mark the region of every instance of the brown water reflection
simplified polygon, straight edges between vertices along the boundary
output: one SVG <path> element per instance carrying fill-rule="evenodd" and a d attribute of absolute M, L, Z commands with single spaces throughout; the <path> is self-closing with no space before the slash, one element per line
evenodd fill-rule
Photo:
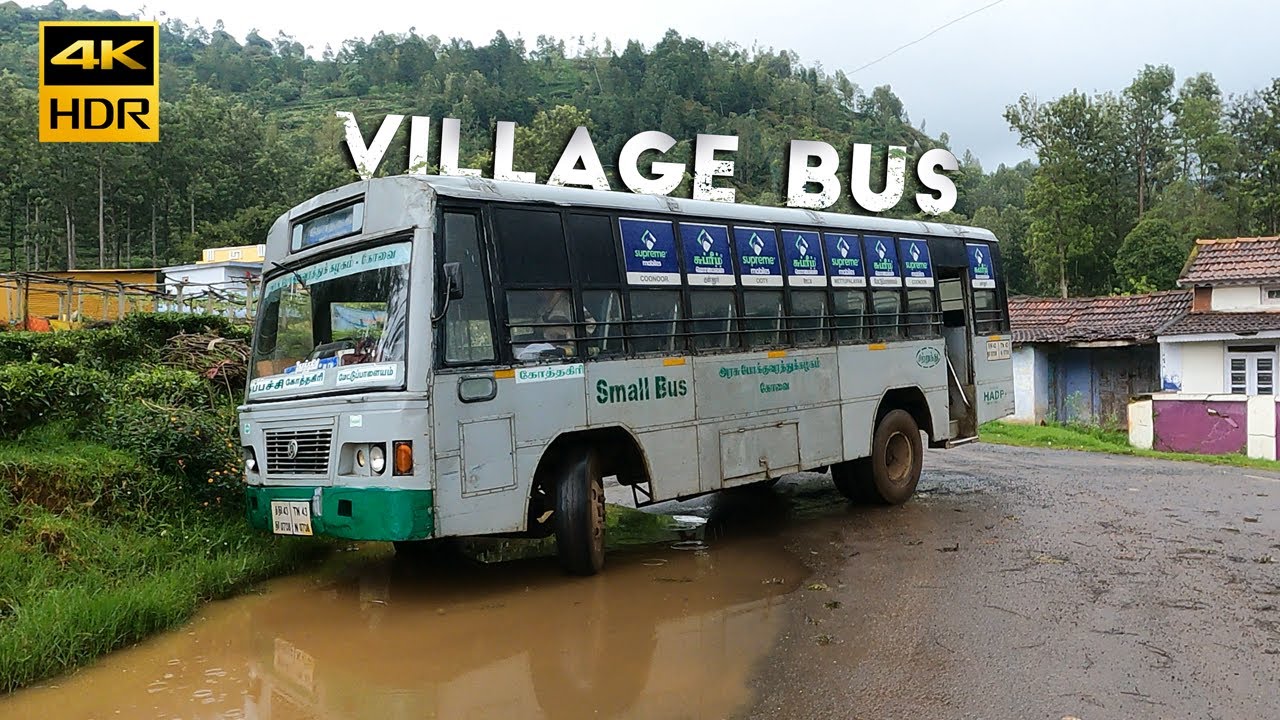
<path fill-rule="evenodd" d="M 753 664 L 767 653 L 783 623 L 782 596 L 802 583 L 806 570 L 775 538 L 755 537 L 717 539 L 703 552 L 650 547 L 612 554 L 605 574 L 585 579 L 563 577 L 552 561 L 542 559 L 491 565 L 412 565 L 387 556 L 365 557 L 334 577 L 293 579 L 274 584 L 267 593 L 214 604 L 192 625 L 112 656 L 75 676 L 0 699 L 0 718 L 112 718 L 396 720 L 414 718 L 547 718 L 580 717 L 678 718 L 724 717 L 749 699 L 746 683 Z"/>

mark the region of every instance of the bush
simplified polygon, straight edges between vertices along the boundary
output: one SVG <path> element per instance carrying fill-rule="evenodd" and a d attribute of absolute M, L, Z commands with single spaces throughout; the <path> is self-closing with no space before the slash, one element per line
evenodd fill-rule
<path fill-rule="evenodd" d="M 52 333 L 40 332 L 16 331 L 0 334 L 0 362 L 8 363 L 33 361 L 57 365 L 75 364 L 81 356 L 82 343 L 87 331 L 75 331 Z"/>
<path fill-rule="evenodd" d="M 225 337 L 242 331 L 235 329 L 242 325 L 219 315 L 203 315 L 173 312 L 168 313 L 135 313 L 128 315 L 116 324 L 117 328 L 132 336 L 143 346 L 157 349 L 165 345 L 170 338 L 180 334 L 215 334 Z"/>
<path fill-rule="evenodd" d="M 115 394 L 117 400 L 128 402 L 140 402 L 144 400 L 160 406 L 167 406 L 189 408 L 209 408 L 212 400 L 208 383 L 196 373 L 190 370 L 158 366 L 150 366 L 134 372 L 126 377 L 119 385 Z"/>
<path fill-rule="evenodd" d="M 179 335 L 208 334 L 245 342 L 251 337 L 252 327 L 217 316 L 195 315 L 176 313 L 131 314 L 118 323 L 99 323 L 92 328 L 55 332 L 12 331 L 0 333 L 0 363 L 27 362 L 31 361 L 57 365 L 81 364 L 111 371 L 129 371 L 135 365 L 158 362 L 169 339 Z"/>
<path fill-rule="evenodd" d="M 237 419 L 234 406 L 222 406 L 216 409 L 156 405 L 120 399 L 109 406 L 95 432 L 95 437 L 104 444 L 130 453 L 157 472 L 183 480 L 188 498 L 203 504 L 239 508 L 233 502 L 239 498 L 240 485 L 241 451 L 236 443 Z"/>
<path fill-rule="evenodd" d="M 19 362 L 0 366 L 0 437 L 11 437 L 42 422 L 61 419 L 84 419 L 99 416 L 106 402 L 106 390 L 110 383 L 110 377 L 98 370 L 73 365 L 57 366 L 34 362 Z"/>

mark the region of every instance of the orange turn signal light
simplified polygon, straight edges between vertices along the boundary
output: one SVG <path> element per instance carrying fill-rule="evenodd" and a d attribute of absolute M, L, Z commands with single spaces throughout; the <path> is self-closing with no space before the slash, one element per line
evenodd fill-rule
<path fill-rule="evenodd" d="M 413 465 L 413 454 L 411 441 L 395 441 L 393 444 L 393 471 L 394 475 L 408 475 L 412 473 Z"/>

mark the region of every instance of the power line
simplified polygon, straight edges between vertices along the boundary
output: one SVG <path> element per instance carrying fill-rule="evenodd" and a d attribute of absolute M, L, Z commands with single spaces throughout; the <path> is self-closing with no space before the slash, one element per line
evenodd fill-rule
<path fill-rule="evenodd" d="M 928 38 L 944 29 L 978 13 L 988 9 L 1005 1 L 1003 0 L 993 0 L 995 1 L 969 12 L 942 25 L 932 30 L 928 33 L 897 48 L 882 56 L 856 69 L 847 74 L 852 75 L 880 62 L 897 53 Z"/>

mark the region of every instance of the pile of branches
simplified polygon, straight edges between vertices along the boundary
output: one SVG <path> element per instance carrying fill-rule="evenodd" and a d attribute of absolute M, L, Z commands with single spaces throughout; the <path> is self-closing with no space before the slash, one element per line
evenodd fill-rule
<path fill-rule="evenodd" d="M 191 334 L 181 333 L 169 339 L 162 353 L 164 364 L 196 372 L 212 382 L 225 386 L 229 392 L 236 392 L 242 389 L 246 381 L 250 354 L 250 345 L 242 340 L 225 338 L 214 334 Z"/>

